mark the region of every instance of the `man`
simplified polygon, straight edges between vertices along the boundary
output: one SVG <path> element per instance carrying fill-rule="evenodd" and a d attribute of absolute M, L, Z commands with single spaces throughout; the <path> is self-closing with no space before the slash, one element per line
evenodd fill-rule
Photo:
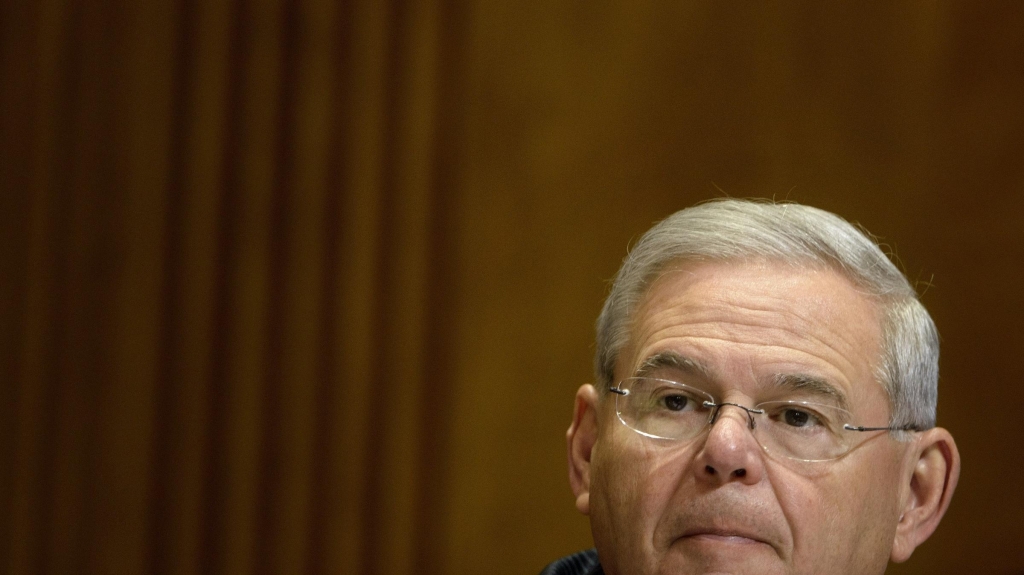
<path fill-rule="evenodd" d="M 567 437 L 570 481 L 579 511 L 589 516 L 596 548 L 548 565 L 543 574 L 606 573 L 610 575 L 683 574 L 881 574 L 890 560 L 902 563 L 935 530 L 949 503 L 959 475 L 959 454 L 950 433 L 935 426 L 938 346 L 937 330 L 908 282 L 871 239 L 835 215 L 811 207 L 725 199 L 682 210 L 655 226 L 638 242 L 619 271 L 597 324 L 596 383 L 579 388 Z"/>

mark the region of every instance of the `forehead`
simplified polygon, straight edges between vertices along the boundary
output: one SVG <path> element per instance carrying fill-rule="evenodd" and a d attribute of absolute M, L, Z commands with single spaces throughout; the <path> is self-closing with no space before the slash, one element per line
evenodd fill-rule
<path fill-rule="evenodd" d="M 857 401 L 881 389 L 874 374 L 881 352 L 880 314 L 877 303 L 835 270 L 824 268 L 798 266 L 773 261 L 756 260 L 737 262 L 680 262 L 668 267 L 651 285 L 634 313 L 629 343 L 620 356 L 618 377 L 628 376 L 646 361 L 660 353 L 673 352 L 707 365 L 721 388 L 735 387 L 754 393 L 752 386 L 780 375 L 798 374 L 832 382 Z"/>

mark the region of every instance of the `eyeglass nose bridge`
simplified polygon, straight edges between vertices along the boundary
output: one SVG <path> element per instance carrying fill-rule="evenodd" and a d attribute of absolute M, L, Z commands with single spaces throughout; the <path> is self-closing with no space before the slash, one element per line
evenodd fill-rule
<path fill-rule="evenodd" d="M 751 408 L 735 403 L 729 402 L 715 403 L 711 401 L 704 401 L 702 406 L 712 409 L 712 415 L 710 421 L 711 426 L 717 421 L 718 417 L 721 412 L 721 408 L 728 405 L 742 409 L 747 415 L 750 429 L 754 430 L 756 426 L 756 422 L 753 416 L 755 414 L 763 414 L 766 412 L 762 409 Z"/>

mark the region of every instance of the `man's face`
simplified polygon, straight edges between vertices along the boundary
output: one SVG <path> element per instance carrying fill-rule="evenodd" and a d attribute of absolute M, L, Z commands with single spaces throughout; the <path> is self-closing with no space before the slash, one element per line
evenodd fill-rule
<path fill-rule="evenodd" d="M 800 574 L 807 573 L 882 573 L 887 563 L 911 467 L 906 447 L 884 433 L 865 434 L 863 442 L 840 459 L 824 462 L 803 462 L 767 454 L 753 437 L 745 412 L 735 407 L 723 407 L 715 424 L 693 440 L 681 442 L 646 438 L 617 421 L 615 395 L 602 393 L 597 405 L 597 436 L 591 456 L 589 506 L 594 539 L 605 570 L 620 575 L 666 573 Z M 791 395 L 792 389 L 779 389 L 780 376 L 806 376 L 826 382 L 847 400 L 854 425 L 887 426 L 890 412 L 887 397 L 876 377 L 881 341 L 880 314 L 875 304 L 837 273 L 762 262 L 681 264 L 659 277 L 635 313 L 629 346 L 618 356 L 617 380 L 632 376 L 638 367 L 657 354 L 673 354 L 701 364 L 707 373 L 699 378 L 667 366 L 652 375 L 703 388 L 719 401 L 751 406 Z"/>

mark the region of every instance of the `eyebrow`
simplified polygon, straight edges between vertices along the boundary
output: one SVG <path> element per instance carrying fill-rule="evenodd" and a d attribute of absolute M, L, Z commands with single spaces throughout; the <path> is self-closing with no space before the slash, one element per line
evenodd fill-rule
<path fill-rule="evenodd" d="M 805 374 L 797 373 L 795 374 L 776 374 L 770 378 L 770 383 L 775 387 L 786 391 L 801 392 L 806 392 L 824 399 L 829 399 L 842 409 L 849 411 L 849 403 L 846 396 L 837 386 L 822 378 Z M 711 369 L 700 361 L 685 356 L 673 351 L 664 351 L 655 354 L 646 359 L 635 371 L 634 377 L 646 377 L 661 369 L 672 369 L 701 379 L 708 382 L 715 380 Z"/>
<path fill-rule="evenodd" d="M 710 369 L 701 362 L 672 351 L 662 351 L 648 358 L 636 369 L 634 376 L 639 377 L 645 377 L 660 369 L 668 368 L 709 381 L 713 380 Z"/>
<path fill-rule="evenodd" d="M 845 394 L 836 386 L 824 379 L 804 374 L 776 374 L 771 380 L 775 387 L 793 391 L 810 392 L 811 394 L 831 399 L 842 409 L 849 411 L 849 404 Z"/>

